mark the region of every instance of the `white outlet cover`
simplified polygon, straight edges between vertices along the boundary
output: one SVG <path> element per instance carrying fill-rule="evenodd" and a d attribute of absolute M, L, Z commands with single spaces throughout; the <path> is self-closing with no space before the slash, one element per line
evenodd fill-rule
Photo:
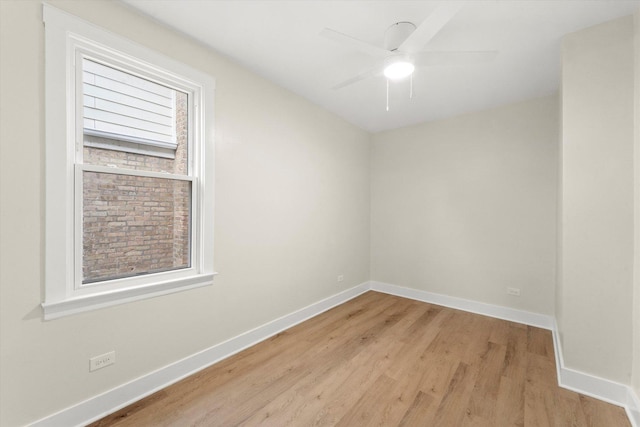
<path fill-rule="evenodd" d="M 111 352 L 90 358 L 90 372 L 106 367 L 115 363 L 115 351 L 111 351 Z"/>
<path fill-rule="evenodd" d="M 507 289 L 507 294 L 515 296 L 520 296 L 521 292 L 519 288 L 515 288 L 509 287 Z"/>

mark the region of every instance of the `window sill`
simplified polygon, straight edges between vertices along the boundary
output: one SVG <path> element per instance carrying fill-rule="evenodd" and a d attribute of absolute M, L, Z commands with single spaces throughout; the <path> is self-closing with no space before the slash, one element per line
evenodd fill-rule
<path fill-rule="evenodd" d="M 203 274 L 179 280 L 174 280 L 141 287 L 126 289 L 67 299 L 59 301 L 41 303 L 44 313 L 44 320 L 50 320 L 66 316 L 116 305 L 159 296 L 188 290 L 211 285 L 214 277 L 218 273 L 211 273 L 209 274 Z"/>

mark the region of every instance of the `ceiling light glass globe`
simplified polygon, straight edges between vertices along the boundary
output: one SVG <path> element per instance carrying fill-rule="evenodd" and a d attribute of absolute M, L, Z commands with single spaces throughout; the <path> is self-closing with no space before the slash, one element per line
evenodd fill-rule
<path fill-rule="evenodd" d="M 394 80 L 398 80 L 406 77 L 412 74 L 415 68 L 413 64 L 409 62 L 405 61 L 398 61 L 392 63 L 385 67 L 383 74 L 389 79 Z"/>

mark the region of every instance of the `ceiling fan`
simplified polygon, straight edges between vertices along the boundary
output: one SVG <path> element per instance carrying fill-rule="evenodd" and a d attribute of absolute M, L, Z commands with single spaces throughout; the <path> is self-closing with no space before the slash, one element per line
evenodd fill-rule
<path fill-rule="evenodd" d="M 495 58 L 497 51 L 423 51 L 424 48 L 434 37 L 455 15 L 462 7 L 461 2 L 446 2 L 437 7 L 424 21 L 417 26 L 410 22 L 398 22 L 391 25 L 385 32 L 384 47 L 376 46 L 331 29 L 325 28 L 320 35 L 353 48 L 380 59 L 378 63 L 373 67 L 332 87 L 335 91 L 362 80 L 382 74 L 387 78 L 387 89 L 389 80 L 401 80 L 412 75 L 416 67 L 439 65 L 466 64 L 489 61 Z"/>

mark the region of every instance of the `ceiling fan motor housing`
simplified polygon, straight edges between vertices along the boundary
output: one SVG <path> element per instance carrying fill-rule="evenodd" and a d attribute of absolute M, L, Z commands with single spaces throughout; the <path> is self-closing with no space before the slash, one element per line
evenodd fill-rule
<path fill-rule="evenodd" d="M 388 27 L 385 32 L 384 43 L 385 50 L 393 51 L 397 50 L 400 45 L 415 31 L 416 27 L 413 23 L 409 22 L 398 22 Z"/>

